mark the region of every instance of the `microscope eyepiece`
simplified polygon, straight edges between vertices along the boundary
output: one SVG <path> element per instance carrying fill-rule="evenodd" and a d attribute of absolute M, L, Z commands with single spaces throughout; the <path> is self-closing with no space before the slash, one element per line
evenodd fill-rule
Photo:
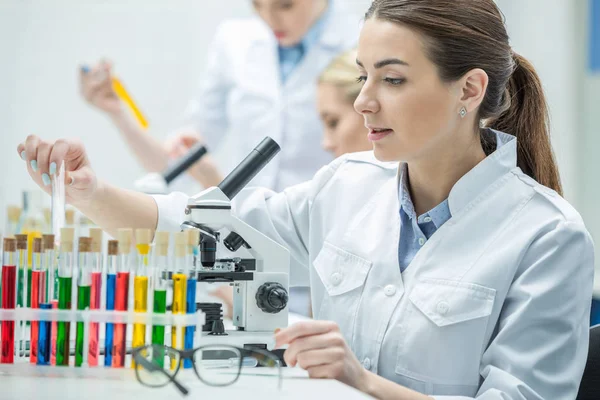
<path fill-rule="evenodd" d="M 250 153 L 218 186 L 221 190 L 230 200 L 234 198 L 264 167 L 280 150 L 279 146 L 271 137 L 265 137 L 262 142 L 257 145 Z"/>

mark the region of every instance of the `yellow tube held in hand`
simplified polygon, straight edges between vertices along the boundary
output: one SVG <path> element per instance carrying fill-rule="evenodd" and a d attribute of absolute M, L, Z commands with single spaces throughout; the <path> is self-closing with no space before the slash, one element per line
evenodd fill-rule
<path fill-rule="evenodd" d="M 117 77 L 112 77 L 112 84 L 113 88 L 117 95 L 123 102 L 127 104 L 133 113 L 138 122 L 143 129 L 148 129 L 148 123 L 145 117 L 125 88 L 121 81 Z"/>

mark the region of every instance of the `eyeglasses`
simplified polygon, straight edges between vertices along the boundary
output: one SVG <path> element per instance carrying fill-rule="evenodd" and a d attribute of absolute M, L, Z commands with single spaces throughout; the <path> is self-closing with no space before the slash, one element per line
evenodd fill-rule
<path fill-rule="evenodd" d="M 152 344 L 132 349 L 132 355 L 137 367 L 135 369 L 137 379 L 142 384 L 149 387 L 162 387 L 172 382 L 182 394 L 187 395 L 189 391 L 179 382 L 175 378 L 182 365 L 186 368 L 192 368 L 199 379 L 204 383 L 210 386 L 225 386 L 233 384 L 238 380 L 241 373 L 242 367 L 255 367 L 259 365 L 276 369 L 278 378 L 278 388 L 281 388 L 282 380 L 281 365 L 277 356 L 269 351 L 260 349 L 245 349 L 227 345 L 205 345 L 195 349 L 181 350 L 162 345 Z"/>

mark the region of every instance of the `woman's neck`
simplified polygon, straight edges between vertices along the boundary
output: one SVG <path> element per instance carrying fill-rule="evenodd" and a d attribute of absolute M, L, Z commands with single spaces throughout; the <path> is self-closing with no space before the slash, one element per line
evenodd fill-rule
<path fill-rule="evenodd" d="M 461 142 L 453 140 L 449 143 L 443 143 L 434 151 L 428 153 L 427 159 L 418 159 L 408 163 L 408 185 L 415 210 L 418 216 L 426 213 L 447 199 L 451 190 L 458 180 L 487 157 L 481 145 L 479 134 L 472 135 L 455 135 L 451 137 L 469 137 L 469 140 Z"/>

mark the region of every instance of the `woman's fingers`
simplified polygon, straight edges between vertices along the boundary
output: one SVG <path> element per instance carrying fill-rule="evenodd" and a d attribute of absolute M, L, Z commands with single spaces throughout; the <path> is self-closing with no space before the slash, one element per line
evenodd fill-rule
<path fill-rule="evenodd" d="M 333 347 L 329 348 L 305 351 L 298 354 L 297 365 L 306 370 L 317 366 L 333 364 L 344 359 L 345 353 L 344 349 L 340 347 Z M 294 367 L 297 364 L 293 364 Z"/>
<path fill-rule="evenodd" d="M 28 167 L 33 174 L 37 174 L 38 171 L 37 156 L 38 147 L 40 140 L 37 136 L 33 135 L 29 135 L 26 139 L 24 146 L 25 156 L 25 160 L 28 164 Z"/>
<path fill-rule="evenodd" d="M 332 364 L 319 365 L 307 368 L 306 369 L 309 374 L 309 377 L 315 379 L 338 379 L 343 376 L 344 366 L 343 362 L 337 362 Z"/>
<path fill-rule="evenodd" d="M 301 353 L 317 350 L 330 349 L 336 348 L 343 349 L 345 341 L 341 333 L 335 331 L 331 331 L 326 333 L 303 337 L 293 340 L 284 353 L 284 358 L 287 364 L 292 366 L 299 362 Z"/>
<path fill-rule="evenodd" d="M 44 141 L 40 141 L 38 145 L 37 154 L 37 160 L 38 172 L 40 175 L 44 186 L 48 186 L 51 183 L 49 171 L 50 170 L 49 159 L 50 154 L 52 147 L 50 143 Z"/>
<path fill-rule="evenodd" d="M 276 342 L 275 346 L 278 347 L 286 344 L 290 344 L 292 341 L 301 337 L 326 333 L 332 331 L 339 331 L 338 325 L 332 321 L 323 321 L 312 320 L 308 321 L 299 322 L 279 331 L 275 336 Z"/>

